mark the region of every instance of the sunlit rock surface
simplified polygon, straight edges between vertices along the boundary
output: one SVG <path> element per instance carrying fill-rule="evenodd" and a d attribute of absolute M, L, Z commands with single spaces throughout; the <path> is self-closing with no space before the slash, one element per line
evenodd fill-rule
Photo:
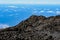
<path fill-rule="evenodd" d="M 4 29 L 0 29 L 0 40 L 60 40 L 60 15 L 56 16 L 47 17 L 41 16 L 32 15 L 31 17 L 27 19 L 22 21 L 22 22 L 17 25 L 16 26 Z"/>

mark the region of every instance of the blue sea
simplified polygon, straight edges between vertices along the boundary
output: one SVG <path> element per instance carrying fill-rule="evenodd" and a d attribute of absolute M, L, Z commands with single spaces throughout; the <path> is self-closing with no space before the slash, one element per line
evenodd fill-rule
<path fill-rule="evenodd" d="M 0 4 L 0 25 L 1 23 L 0 28 L 4 28 L 2 27 L 10 25 L 8 26 L 14 26 L 21 22 L 21 21 L 26 19 L 30 17 L 32 15 L 42 15 L 47 17 L 52 16 L 60 15 L 60 5 L 36 5 L 24 4 Z M 2 26 L 3 25 L 5 26 Z"/>

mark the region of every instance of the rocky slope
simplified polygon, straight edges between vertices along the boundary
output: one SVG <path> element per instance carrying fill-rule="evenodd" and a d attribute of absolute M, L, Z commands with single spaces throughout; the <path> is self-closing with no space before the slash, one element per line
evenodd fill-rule
<path fill-rule="evenodd" d="M 4 29 L 1 29 L 0 32 L 0 40 L 60 40 L 60 15 L 56 16 L 52 16 L 47 18 L 48 17 L 40 16 L 32 15 L 31 17 L 26 20 L 23 21 L 17 25 L 16 26 Z"/>

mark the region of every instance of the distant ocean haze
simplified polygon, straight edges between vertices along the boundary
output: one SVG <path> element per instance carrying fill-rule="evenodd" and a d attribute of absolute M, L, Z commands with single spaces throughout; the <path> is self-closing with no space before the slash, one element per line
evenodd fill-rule
<path fill-rule="evenodd" d="M 6 5 L 8 4 L 4 5 L 6 4 L 1 4 L 0 7 L 0 24 L 4 24 L 12 26 L 14 26 L 21 22 L 21 21 L 26 19 L 30 17 L 32 15 L 42 15 L 47 17 L 50 16 L 60 15 L 60 5 L 21 5 L 23 4 L 19 5 L 21 4 L 17 5 Z"/>

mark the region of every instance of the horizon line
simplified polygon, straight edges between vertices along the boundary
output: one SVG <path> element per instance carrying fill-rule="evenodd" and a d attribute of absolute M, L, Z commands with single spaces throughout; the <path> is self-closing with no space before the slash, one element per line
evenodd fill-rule
<path fill-rule="evenodd" d="M 60 5 L 60 4 L 18 4 L 21 5 Z M 17 4 L 5 4 L 8 5 L 19 5 Z M 1 5 L 1 4 L 0 3 L 0 5 Z"/>

